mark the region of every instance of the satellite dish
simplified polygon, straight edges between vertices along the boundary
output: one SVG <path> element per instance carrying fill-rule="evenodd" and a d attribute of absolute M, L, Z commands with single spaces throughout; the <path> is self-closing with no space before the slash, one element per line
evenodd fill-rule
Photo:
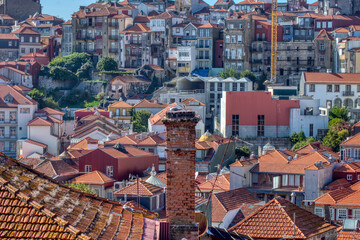
<path fill-rule="evenodd" d="M 199 231 L 199 237 L 203 236 L 206 232 L 208 227 L 208 221 L 206 217 L 203 213 L 199 212 L 196 212 L 195 215 L 195 222 L 198 223 Z"/>

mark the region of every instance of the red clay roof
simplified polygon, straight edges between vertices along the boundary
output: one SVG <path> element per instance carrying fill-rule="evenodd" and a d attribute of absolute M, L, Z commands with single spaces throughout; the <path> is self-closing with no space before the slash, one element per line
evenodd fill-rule
<path fill-rule="evenodd" d="M 110 107 L 119 108 L 132 108 L 133 106 L 123 101 L 119 101 L 114 103 L 110 105 L 109 104 L 109 109 Z"/>
<path fill-rule="evenodd" d="M 173 107 L 177 105 L 176 103 L 173 103 L 169 105 L 165 108 L 156 114 L 149 118 L 151 124 L 154 125 L 160 125 L 164 124 L 162 122 L 162 118 L 165 117 L 167 111 L 169 111 L 170 107 Z"/>
<path fill-rule="evenodd" d="M 46 148 L 47 146 L 48 145 L 32 140 L 29 139 L 25 141 L 25 142 L 35 145 L 39 146 L 43 148 Z"/>
<path fill-rule="evenodd" d="M 39 110 L 35 113 L 46 113 L 50 115 L 63 115 L 61 116 L 65 115 L 65 113 L 61 111 L 47 107 L 44 108 Z"/>
<path fill-rule="evenodd" d="M 12 32 L 13 33 L 25 34 L 30 35 L 39 35 L 41 34 L 33 30 L 29 27 L 21 27 L 21 28 L 17 30 Z"/>
<path fill-rule="evenodd" d="M 204 24 L 198 27 L 199 29 L 202 28 L 221 28 L 223 27 L 217 24 L 209 23 L 205 23 L 207 24 Z"/>
<path fill-rule="evenodd" d="M 339 179 L 338 179 L 332 182 L 326 186 L 325 185 L 324 189 L 329 190 L 335 190 L 341 188 L 347 188 L 351 187 L 351 185 L 345 178 L 341 178 Z"/>
<path fill-rule="evenodd" d="M 16 35 L 11 33 L 9 34 L 8 34 L 2 33 L 4 34 L 0 34 L 0 39 L 13 40 L 17 40 L 19 39 Z"/>
<path fill-rule="evenodd" d="M 335 169 L 334 174 L 335 172 L 348 173 L 356 173 L 360 172 L 360 162 L 351 162 L 353 163 L 343 164 L 345 165 L 338 167 L 340 168 Z"/>
<path fill-rule="evenodd" d="M 315 38 L 315 40 L 329 40 L 333 41 L 335 39 L 324 29 L 323 28 Z"/>
<path fill-rule="evenodd" d="M 315 198 L 315 203 L 316 205 L 329 204 L 333 204 L 338 203 L 338 201 L 354 192 L 352 192 L 350 189 L 344 188 L 339 188 L 341 189 L 334 190 L 327 193 L 323 195 L 316 199 Z"/>
<path fill-rule="evenodd" d="M 150 28 L 145 24 L 141 23 L 137 23 L 137 24 L 133 26 L 128 29 L 121 32 L 120 34 L 139 33 L 143 33 L 150 32 Z"/>
<path fill-rule="evenodd" d="M 353 83 L 360 84 L 360 73 L 330 73 L 310 72 L 305 72 L 304 75 L 306 84 L 307 83 L 325 83 L 323 84 L 332 83 L 342 83 L 340 84 L 349 83 Z"/>
<path fill-rule="evenodd" d="M 337 234 L 337 240 L 356 240 L 360 238 L 360 232 L 347 232 L 339 231 Z"/>
<path fill-rule="evenodd" d="M 66 175 L 71 175 L 78 174 L 78 170 L 64 161 L 60 159 L 56 159 L 58 160 L 46 160 L 35 166 L 34 167 L 35 170 L 47 176 L 55 179 L 58 177 Z"/>
<path fill-rule="evenodd" d="M 15 107 L 19 104 L 26 105 L 34 105 L 39 104 L 34 100 L 32 99 L 27 97 L 22 93 L 16 90 L 16 89 L 9 85 L 0 85 L 0 106 L 3 107 Z M 9 94 L 13 97 L 13 101 L 11 102 L 6 102 L 4 101 L 4 97 Z"/>
<path fill-rule="evenodd" d="M 303 209 L 292 203 L 280 197 L 276 197 L 261 208 L 237 224 L 228 230 L 240 234 L 247 235 L 253 238 L 260 239 L 281 239 L 286 235 L 295 234 L 296 239 L 307 239 L 319 234 L 334 230 L 337 228 L 326 222 L 320 217 Z M 293 219 L 294 213 L 296 216 L 296 220 Z"/>
<path fill-rule="evenodd" d="M 355 134 L 357 135 L 352 136 L 340 144 L 340 146 L 345 147 L 359 147 L 360 145 L 360 133 Z"/>
<path fill-rule="evenodd" d="M 96 145 L 98 144 L 98 140 L 94 139 L 90 137 L 87 137 L 83 139 L 77 143 L 74 144 L 67 147 L 69 148 L 66 149 L 71 150 L 87 150 L 88 148 L 88 144 L 96 144 Z"/>
<path fill-rule="evenodd" d="M 52 123 L 40 117 L 36 117 L 36 118 L 32 120 L 27 123 L 27 126 L 51 126 L 52 124 Z"/>
<path fill-rule="evenodd" d="M 142 100 L 138 103 L 135 105 L 134 104 L 134 108 L 164 108 L 168 106 L 168 104 L 167 103 L 163 103 L 151 102 L 145 99 Z"/>
<path fill-rule="evenodd" d="M 238 209 L 244 204 L 254 204 L 262 202 L 255 195 L 245 188 L 238 188 L 229 191 L 218 193 L 213 195 L 212 202 L 212 221 L 217 222 L 221 222 L 225 216 L 227 212 L 231 210 Z"/>
<path fill-rule="evenodd" d="M 229 191 L 230 189 L 230 173 L 226 173 L 218 176 L 217 180 L 215 183 L 216 178 L 215 177 L 205 182 L 198 185 L 198 188 L 202 191 L 212 191 L 210 190 L 214 189 L 214 191 L 220 192 Z"/>
<path fill-rule="evenodd" d="M 150 196 L 156 195 L 164 191 L 164 189 L 155 185 L 146 182 L 144 181 L 138 180 L 133 183 L 115 192 L 114 191 L 114 195 L 125 195 L 123 194 L 131 195 Z"/>
<path fill-rule="evenodd" d="M 360 181 L 355 182 L 357 183 L 352 184 L 352 185 L 348 188 L 353 191 L 357 191 L 360 190 Z"/>
<path fill-rule="evenodd" d="M 22 239 L 26 238 L 30 239 L 96 239 L 100 238 L 107 239 L 112 239 L 116 237 L 118 239 L 140 239 L 152 232 L 155 225 L 155 221 L 151 225 L 152 231 L 148 226 L 144 225 L 151 213 L 132 206 L 136 212 L 131 212 L 124 209 L 120 203 L 101 198 L 73 189 L 35 171 L 25 165 L 20 163 L 1 154 L 0 156 L 5 163 L 0 165 L 0 207 L 1 211 L 0 228 L 1 238 Z"/>
<path fill-rule="evenodd" d="M 187 106 L 195 106 L 197 105 L 193 105 L 190 103 L 196 103 L 200 104 L 198 106 L 205 106 L 205 104 L 193 98 L 187 98 L 183 100 L 182 99 L 181 103 Z"/>
<path fill-rule="evenodd" d="M 109 177 L 103 173 L 99 171 L 94 171 L 89 173 L 88 173 L 75 178 L 76 179 L 74 179 L 76 183 L 81 183 L 87 185 L 103 185 L 107 183 L 115 182 L 115 180 Z"/>
<path fill-rule="evenodd" d="M 22 92 L 23 91 L 29 91 L 33 90 L 23 85 L 14 85 L 13 88 L 17 90 Z"/>

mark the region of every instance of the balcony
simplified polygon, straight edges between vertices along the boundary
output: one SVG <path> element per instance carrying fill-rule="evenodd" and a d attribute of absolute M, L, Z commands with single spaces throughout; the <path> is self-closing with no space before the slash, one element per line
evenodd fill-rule
<path fill-rule="evenodd" d="M 16 135 L 4 134 L 0 136 L 0 139 L 17 139 L 17 135 L 15 134 Z"/>
<path fill-rule="evenodd" d="M 343 96 L 354 96 L 354 91 L 343 91 Z"/>
<path fill-rule="evenodd" d="M 112 40 L 119 40 L 119 36 L 117 35 L 109 35 L 109 39 Z"/>
<path fill-rule="evenodd" d="M 90 40 L 94 40 L 97 38 L 93 35 L 89 35 L 85 37 L 87 38 L 85 39 Z"/>
<path fill-rule="evenodd" d="M 138 41 L 130 40 L 130 44 L 135 45 L 143 44 L 142 43 L 142 41 Z"/>
<path fill-rule="evenodd" d="M 209 45 L 199 45 L 198 48 L 209 48 Z"/>
<path fill-rule="evenodd" d="M 110 48 L 109 51 L 111 53 L 118 53 L 119 51 L 119 49 L 117 48 Z"/>
<path fill-rule="evenodd" d="M 14 121 L 7 120 L 3 121 L 5 120 L 0 120 L 0 124 L 10 125 L 8 124 L 12 125 L 10 124 L 15 124 L 16 126 L 17 122 L 16 120 Z"/>
<path fill-rule="evenodd" d="M 252 48 L 251 51 L 254 52 L 261 52 L 264 50 L 261 48 Z"/>
<path fill-rule="evenodd" d="M 86 39 L 86 35 L 78 35 L 77 38 L 77 40 L 85 40 Z"/>
<path fill-rule="evenodd" d="M 190 72 L 190 67 L 178 67 L 178 72 Z"/>
<path fill-rule="evenodd" d="M 110 22 L 109 25 L 111 27 L 118 27 L 119 26 L 118 22 Z"/>
<path fill-rule="evenodd" d="M 203 59 L 207 60 L 210 59 L 209 56 L 197 56 L 197 59 Z"/>

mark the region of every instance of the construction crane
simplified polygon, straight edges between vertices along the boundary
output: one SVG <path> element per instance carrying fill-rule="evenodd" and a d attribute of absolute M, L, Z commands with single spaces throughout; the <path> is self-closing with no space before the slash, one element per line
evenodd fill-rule
<path fill-rule="evenodd" d="M 272 0 L 272 17 L 271 36 L 271 74 L 270 81 L 271 83 L 275 83 L 276 82 L 277 66 L 277 17 L 278 11 L 277 13 L 278 7 L 278 1 L 276 0 Z"/>

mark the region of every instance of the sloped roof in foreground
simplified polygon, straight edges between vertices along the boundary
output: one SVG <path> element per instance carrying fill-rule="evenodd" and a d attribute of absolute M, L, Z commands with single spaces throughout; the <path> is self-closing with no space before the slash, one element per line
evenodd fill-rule
<path fill-rule="evenodd" d="M 142 239 L 143 236 L 154 236 L 155 221 L 151 219 L 150 213 L 140 209 L 125 210 L 120 203 L 111 201 L 78 191 L 58 183 L 54 180 L 45 176 L 14 160 L 0 152 L 0 238 L 22 239 L 26 238 L 49 239 Z"/>

